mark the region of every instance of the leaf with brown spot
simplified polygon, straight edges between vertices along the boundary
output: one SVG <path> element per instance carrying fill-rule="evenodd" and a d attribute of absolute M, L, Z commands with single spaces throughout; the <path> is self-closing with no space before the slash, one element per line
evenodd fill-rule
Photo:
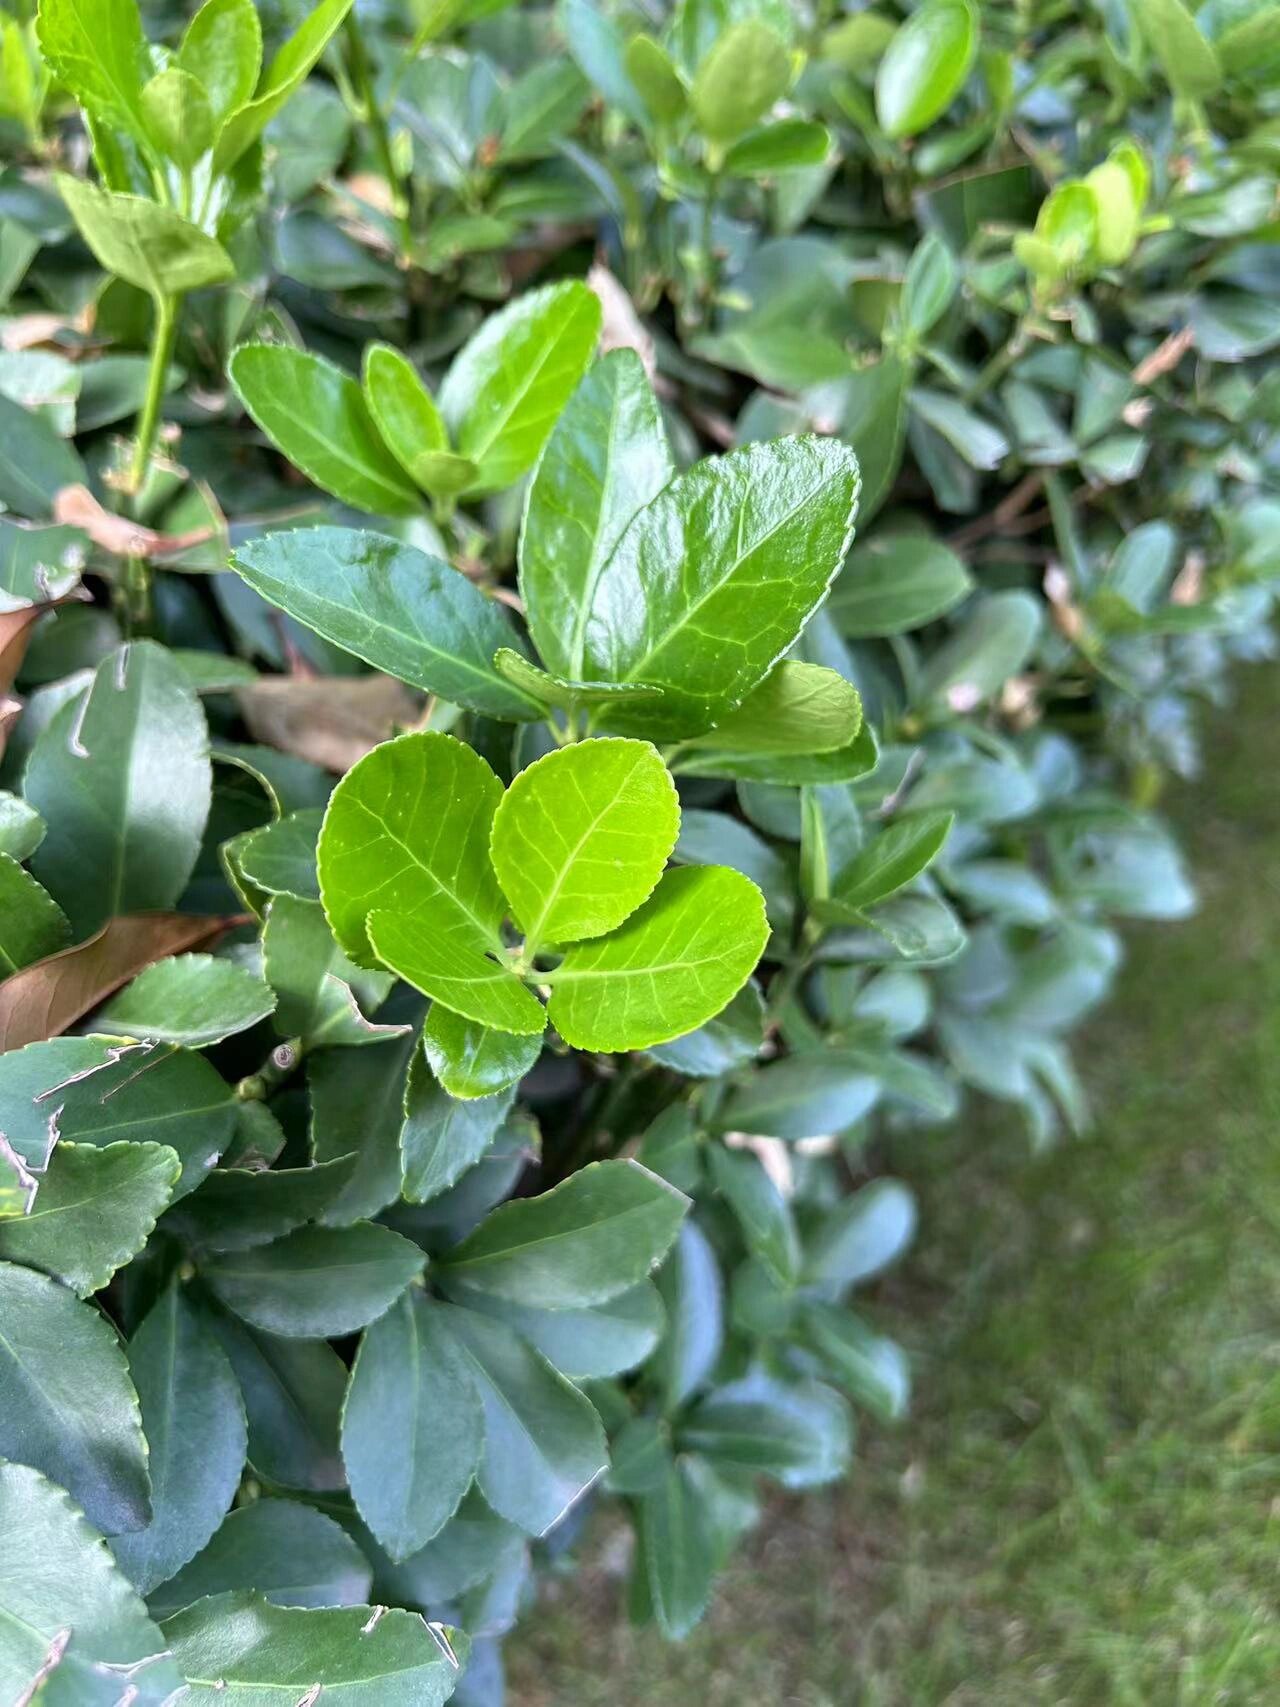
<path fill-rule="evenodd" d="M 151 963 L 181 952 L 209 945 L 226 930 L 245 921 L 239 916 L 202 916 L 162 912 L 115 917 L 88 940 L 28 966 L 0 985 L 0 1052 L 59 1035 Z"/>

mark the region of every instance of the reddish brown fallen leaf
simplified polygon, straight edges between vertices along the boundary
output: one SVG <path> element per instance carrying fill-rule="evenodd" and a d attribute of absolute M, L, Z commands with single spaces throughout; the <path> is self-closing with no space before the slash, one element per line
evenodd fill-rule
<path fill-rule="evenodd" d="M 89 601 L 90 595 L 83 587 L 78 587 L 60 598 L 14 610 L 0 613 L 0 696 L 8 696 L 24 659 L 34 623 L 47 611 L 65 603 Z"/>
<path fill-rule="evenodd" d="M 198 528 L 182 534 L 165 535 L 105 509 L 84 485 L 70 485 L 60 489 L 54 497 L 53 512 L 55 521 L 80 528 L 102 549 L 113 555 L 148 559 L 178 554 L 213 538 L 216 530 L 211 527 Z"/>
<path fill-rule="evenodd" d="M 405 685 L 383 674 L 357 677 L 269 677 L 237 690 L 236 696 L 244 719 L 255 739 L 309 761 L 340 775 L 396 730 L 417 723 L 420 703 Z"/>
<path fill-rule="evenodd" d="M 6 694 L 0 697 L 0 757 L 3 757 L 9 737 L 21 716 L 24 701 L 15 696 Z"/>
<path fill-rule="evenodd" d="M 26 967 L 0 983 L 0 1053 L 57 1036 L 152 963 L 178 953 L 207 946 L 228 929 L 247 920 L 247 916 L 200 916 L 163 912 L 115 917 L 90 939 Z"/>

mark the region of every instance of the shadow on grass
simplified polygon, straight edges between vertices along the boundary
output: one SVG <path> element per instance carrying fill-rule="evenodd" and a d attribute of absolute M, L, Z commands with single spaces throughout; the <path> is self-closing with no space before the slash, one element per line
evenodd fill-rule
<path fill-rule="evenodd" d="M 1082 1041 L 1079 1056 L 1098 1114 L 1093 1135 L 1035 1160 L 1002 1114 L 989 1109 L 960 1131 L 901 1144 L 892 1165 L 920 1189 L 924 1219 L 916 1254 L 879 1300 L 879 1321 L 916 1348 L 917 1414 L 896 1433 L 868 1424 L 862 1464 L 840 1493 L 778 1503 L 764 1532 L 727 1576 L 709 1622 L 678 1650 L 627 1626 L 606 1531 L 585 1573 L 553 1585 L 510 1648 L 512 1707 L 1009 1707 L 1041 1704 L 1182 1707 L 1280 1702 L 1280 795 L 1275 756 L 1280 674 L 1265 665 L 1245 680 L 1240 705 L 1213 722 L 1201 782 L 1169 799 L 1169 811 L 1188 840 L 1202 905 L 1190 923 L 1136 929 L 1115 1001 Z"/>

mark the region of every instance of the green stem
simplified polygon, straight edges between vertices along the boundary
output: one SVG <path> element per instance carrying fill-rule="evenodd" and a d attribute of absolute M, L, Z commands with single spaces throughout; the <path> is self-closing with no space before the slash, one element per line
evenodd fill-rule
<path fill-rule="evenodd" d="M 175 344 L 181 297 L 177 295 L 157 297 L 146 392 L 138 419 L 133 456 L 125 490 L 135 513 L 139 497 L 146 481 L 159 424 L 166 379 Z M 126 623 L 131 633 L 146 626 L 150 616 L 150 568 L 145 558 L 126 558 L 123 587 L 123 604 Z"/>
<path fill-rule="evenodd" d="M 393 211 L 399 230 L 403 258 L 407 261 L 411 256 L 413 234 L 409 216 L 409 197 L 395 166 L 385 114 L 377 100 L 370 63 L 354 7 L 346 16 L 345 25 L 351 81 L 369 127 L 378 161 L 391 193 Z"/>

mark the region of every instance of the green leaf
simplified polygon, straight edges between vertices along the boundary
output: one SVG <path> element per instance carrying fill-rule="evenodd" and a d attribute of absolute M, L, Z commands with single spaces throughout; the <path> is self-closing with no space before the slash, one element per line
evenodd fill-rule
<path fill-rule="evenodd" d="M 641 684 L 592 683 L 571 681 L 550 674 L 520 654 L 504 647 L 494 655 L 494 665 L 500 675 L 518 689 L 543 705 L 570 711 L 598 709 L 606 715 L 610 705 L 625 702 L 636 704 L 663 698 L 662 689 Z"/>
<path fill-rule="evenodd" d="M 805 1280 L 836 1296 L 874 1276 L 899 1257 L 911 1242 L 917 1221 L 916 1201 L 907 1187 L 894 1179 L 881 1179 L 859 1189 L 829 1212 L 818 1234 L 809 1243 L 806 1251 Z"/>
<path fill-rule="evenodd" d="M 924 533 L 885 533 L 856 544 L 833 588 L 827 610 L 843 634 L 853 638 L 895 635 L 920 627 L 953 608 L 971 589 L 972 583 L 961 559 L 940 542 Z"/>
<path fill-rule="evenodd" d="M 149 71 L 149 57 L 136 0 L 41 0 L 37 15 L 37 38 L 46 63 L 79 103 L 95 115 L 140 137 L 147 135 L 141 109 L 141 87 Z"/>
<path fill-rule="evenodd" d="M 58 492 L 66 486 L 85 484 L 88 474 L 73 445 L 61 438 L 47 419 L 0 394 L 0 501 L 22 516 L 47 518 Z"/>
<path fill-rule="evenodd" d="M 676 775 L 700 777 L 730 777 L 739 781 L 792 786 L 848 783 L 874 770 L 879 753 L 870 725 L 863 723 L 854 738 L 846 745 L 827 752 L 811 753 L 723 750 L 714 741 L 714 730 L 707 745 L 682 744 L 671 756 L 672 768 Z"/>
<path fill-rule="evenodd" d="M 681 1426 L 676 1442 L 682 1448 L 705 1455 L 715 1464 L 770 1474 L 792 1486 L 804 1486 L 831 1480 L 846 1468 L 850 1442 L 847 1410 L 827 1391 L 825 1404 L 819 1397 L 823 1389 L 794 1387 L 757 1372 L 716 1391 L 701 1400 Z"/>
<path fill-rule="evenodd" d="M 892 1339 L 874 1332 L 847 1309 L 819 1302 L 806 1302 L 800 1319 L 805 1340 L 834 1378 L 859 1402 L 884 1421 L 894 1421 L 905 1415 L 910 1397 L 910 1368 L 902 1348 Z"/>
<path fill-rule="evenodd" d="M 419 495 L 378 433 L 358 383 L 334 364 L 311 352 L 282 345 L 242 344 L 233 352 L 227 369 L 234 389 L 257 426 L 316 485 L 355 508 L 385 515 L 412 515 L 422 507 Z M 269 561 L 277 559 L 280 543 L 310 537 L 306 534 L 270 535 L 237 552 L 235 566 L 242 569 L 246 551 L 250 566 L 266 552 Z M 320 550 L 329 540 L 317 540 Z"/>
<path fill-rule="evenodd" d="M 356 1168 L 357 1152 L 328 1161 L 298 1168 L 218 1168 L 210 1174 L 198 1191 L 185 1202 L 176 1220 L 185 1237 L 203 1250 L 217 1252 L 242 1250 L 269 1243 L 326 1214 L 349 1185 Z"/>
<path fill-rule="evenodd" d="M 91 1706 L 116 1701 L 131 1688 L 130 1707 L 157 1707 L 184 1698 L 182 1678 L 166 1651 L 165 1640 L 130 1585 L 116 1568 L 106 1544 L 85 1519 L 68 1493 L 34 1469 L 19 1463 L 0 1463 L 0 1531 L 5 1535 L 5 1567 L 0 1586 L 0 1623 L 6 1634 L 0 1646 L 0 1695 L 7 1701 Z M 45 1671 L 53 1654 L 62 1656 L 51 1676 Z M 47 1687 L 30 1693 L 43 1677 Z"/>
<path fill-rule="evenodd" d="M 862 723 L 861 699 L 856 689 L 834 670 L 809 663 L 783 659 L 738 707 L 719 719 L 714 729 L 688 743 L 693 748 L 711 748 L 722 754 L 807 754 L 832 752 L 849 746 L 856 738 Z"/>
<path fill-rule="evenodd" d="M 210 804 L 212 780 L 207 731 L 199 702 L 167 653 L 151 641 L 135 641 L 100 662 L 86 696 L 63 705 L 35 741 L 22 783 L 27 801 L 45 817 L 50 828 L 32 860 L 32 872 L 62 906 L 79 941 L 115 915 L 176 906 L 195 865 Z"/>
<path fill-rule="evenodd" d="M 651 1355 L 662 1338 L 665 1322 L 660 1296 L 651 1282 L 645 1280 L 602 1305 L 575 1309 L 539 1309 L 450 1282 L 448 1292 L 453 1301 L 505 1322 L 518 1331 L 556 1370 L 576 1381 L 607 1378 L 633 1369 Z"/>
<path fill-rule="evenodd" d="M 479 1160 L 495 1139 L 512 1103 L 511 1090 L 488 1096 L 461 1099 L 450 1094 L 430 1075 L 423 1057 L 415 1056 L 409 1069 L 404 1118 L 399 1140 L 403 1166 L 403 1195 L 408 1202 L 425 1204 L 452 1187 L 466 1170 Z M 437 1011 L 444 1017 L 447 1011 L 433 1008 L 424 1037 L 424 1049 L 428 1047 L 428 1034 Z M 541 1037 L 533 1040 L 540 1049 Z"/>
<path fill-rule="evenodd" d="M 353 1058 L 347 1051 L 329 1050 L 311 1057 L 306 1074 L 312 1105 L 311 1145 L 314 1158 L 320 1162 L 338 1159 L 356 1148 L 356 1170 L 350 1182 L 324 1210 L 323 1219 L 333 1226 L 376 1215 L 398 1196 L 401 1182 L 399 1142 L 406 1071 L 415 1051 L 415 1037 L 407 1028 L 382 1050 L 368 1050 Z"/>
<path fill-rule="evenodd" d="M 141 1404 L 143 1426 L 148 1442 L 154 1516 L 147 1528 L 115 1539 L 112 1545 L 118 1563 L 142 1594 L 147 1594 L 195 1556 L 219 1526 L 236 1493 L 245 1461 L 246 1429 L 244 1410 L 234 1373 L 205 1319 L 189 1305 L 179 1283 L 171 1282 L 132 1337 L 128 1350 L 130 1370 Z"/>
<path fill-rule="evenodd" d="M 28 1464 L 66 1488 L 96 1526 L 108 1535 L 143 1528 L 151 1518 L 149 1474 L 137 1400 L 115 1332 L 93 1305 L 82 1302 L 56 1281 L 23 1267 L 0 1262 L 0 1316 L 5 1328 L 0 1340 L 0 1456 Z"/>
<path fill-rule="evenodd" d="M 186 28 L 174 62 L 184 70 L 199 78 L 206 92 L 214 120 L 219 127 L 230 114 L 250 100 L 257 83 L 262 57 L 261 27 L 253 0 L 205 0 Z"/>
<path fill-rule="evenodd" d="M 0 789 L 0 853 L 16 862 L 25 862 L 40 844 L 44 836 L 46 827 L 39 813 L 17 795 Z"/>
<path fill-rule="evenodd" d="M 700 1493 L 684 1464 L 668 1459 L 656 1486 L 642 1496 L 637 1507 L 640 1553 L 653 1610 L 663 1634 L 672 1642 L 684 1638 L 702 1618 L 710 1601 L 715 1564 L 709 1517 Z"/>
<path fill-rule="evenodd" d="M 631 36 L 626 45 L 624 59 L 626 73 L 638 92 L 649 114 L 659 124 L 671 124 L 685 113 L 689 104 L 685 86 L 669 54 L 652 36 L 641 32 Z"/>
<path fill-rule="evenodd" d="M 542 943 L 571 943 L 602 935 L 622 923 L 653 892 L 679 834 L 679 804 L 675 786 L 655 747 L 644 741 L 604 738 L 554 750 L 518 774 L 499 802 L 492 824 L 491 851 L 494 870 L 516 918 L 526 931 L 526 957 Z"/>
<path fill-rule="evenodd" d="M 283 1038 L 300 1037 L 307 1050 L 388 1042 L 405 1031 L 404 1025 L 382 1024 L 366 1019 L 357 998 L 376 1007 L 390 983 L 389 975 L 365 972 L 342 954 L 318 905 L 284 894 L 275 896 L 268 907 L 262 938 L 264 975 L 278 998 L 273 1023 Z"/>
<path fill-rule="evenodd" d="M 524 1036 L 542 1034 L 547 1016 L 537 999 L 510 969 L 499 948 L 460 907 L 454 894 L 441 893 L 419 898 L 414 916 L 380 910 L 367 915 L 369 939 L 379 960 L 413 987 L 466 1018 L 484 1026 Z"/>
<path fill-rule="evenodd" d="M 1033 596 L 1020 590 L 988 594 L 977 603 L 965 621 L 929 659 L 920 675 L 917 692 L 922 700 L 956 704 L 959 695 L 958 709 L 967 710 L 995 696 L 1006 681 L 1024 667 L 1040 635 L 1042 606 Z"/>
<path fill-rule="evenodd" d="M 790 1286 L 797 1277 L 800 1261 L 799 1243 L 789 1206 L 757 1156 L 745 1150 L 730 1150 L 721 1144 L 710 1148 L 711 1175 L 717 1189 L 724 1195 L 741 1227 L 748 1251 L 761 1260 L 780 1286 Z"/>
<path fill-rule="evenodd" d="M 851 922 L 864 923 L 888 941 L 896 956 L 925 965 L 945 963 L 960 953 L 966 942 L 965 932 L 956 916 L 945 903 L 929 895 L 897 895 Z M 831 903 L 815 904 L 815 911 L 824 917 Z"/>
<path fill-rule="evenodd" d="M 31 1210 L 20 1219 L 0 1220 L 0 1259 L 22 1263 L 50 1274 L 84 1298 L 105 1286 L 115 1272 L 140 1252 L 169 1201 L 180 1172 L 179 1157 L 169 1148 L 151 1143 L 123 1142 L 102 1146 L 62 1143 L 57 1144 Z"/>
<path fill-rule="evenodd" d="M 718 1260 L 704 1232 L 692 1218 L 683 1224 L 676 1245 L 656 1280 L 667 1314 L 668 1331 L 655 1359 L 660 1387 L 664 1392 L 668 1414 L 674 1411 L 709 1378 L 721 1352 L 724 1337 L 723 1286 Z"/>
<path fill-rule="evenodd" d="M 235 962 L 206 954 L 188 953 L 154 963 L 97 1011 L 95 1026 L 118 1036 L 153 1039 L 197 1048 L 211 1045 L 248 1028 L 270 1015 L 275 1005 L 274 995 L 262 979 Z"/>
<path fill-rule="evenodd" d="M 728 150 L 723 163 L 723 171 L 729 175 L 743 177 L 769 177 L 779 172 L 823 165 L 831 148 L 831 134 L 823 124 L 799 118 L 786 118 L 747 133 Z"/>
<path fill-rule="evenodd" d="M 545 1194 L 508 1203 L 495 1210 L 478 1229 L 440 1261 L 443 1271 L 468 1286 L 539 1309 L 579 1308 L 604 1303 L 643 1280 L 666 1255 L 690 1206 L 687 1197 L 634 1161 L 604 1161 L 585 1166 Z"/>
<path fill-rule="evenodd" d="M 896 139 L 912 136 L 928 127 L 945 112 L 966 81 L 977 54 L 980 20 L 974 0 L 928 0 L 900 25 L 878 65 L 875 84 L 876 115 L 882 131 Z"/>
<path fill-rule="evenodd" d="M 267 68 L 255 96 L 233 112 L 218 140 L 213 162 L 215 172 L 226 173 L 261 134 L 265 127 L 305 79 L 350 11 L 353 0 L 324 0 L 309 9 L 298 30 L 282 44 Z"/>
<path fill-rule="evenodd" d="M 208 95 L 198 77 L 176 65 L 171 65 L 148 82 L 141 92 L 141 106 L 151 138 L 163 155 L 188 172 L 212 145 L 215 126 Z"/>
<path fill-rule="evenodd" d="M 1215 93 L 1222 80 L 1222 71 L 1214 46 L 1201 31 L 1191 11 L 1179 0 L 1145 0 L 1144 5 L 1134 9 L 1133 20 L 1165 73 L 1170 86 L 1177 95 L 1192 100 L 1201 100 Z"/>
<path fill-rule="evenodd" d="M 553 988 L 547 1017 L 572 1047 L 608 1052 L 647 1047 L 676 1038 L 706 1022 L 727 1005 L 753 971 L 768 938 L 763 899 L 753 883 L 727 867 L 696 867 L 668 871 L 647 902 L 610 936 L 570 949 L 558 968 L 545 976 Z"/>
<path fill-rule="evenodd" d="M 624 715 L 621 708 L 609 716 L 612 725 L 677 736 L 699 734 L 744 699 L 793 641 L 824 596 L 850 542 L 858 489 L 857 459 L 840 442 L 808 436 L 750 445 L 694 465 L 635 515 L 596 583 L 585 635 L 585 674 L 588 678 L 653 683 L 665 689 L 665 699 Z"/>
<path fill-rule="evenodd" d="M 404 1560 L 437 1534 L 454 1513 L 479 1467 L 484 1441 L 484 1415 L 470 1360 L 446 1327 L 438 1307 L 420 1294 L 405 1296 L 365 1332 L 353 1368 L 342 1421 L 342 1448 L 353 1497 L 362 1517 L 394 1561 Z"/>
<path fill-rule="evenodd" d="M 913 386 L 908 393 L 911 412 L 935 432 L 972 468 L 985 471 L 997 468 L 1009 452 L 1009 443 L 1002 432 L 950 394 L 921 386 Z"/>
<path fill-rule="evenodd" d="M 601 316 L 600 300 L 580 281 L 564 281 L 525 294 L 488 319 L 453 362 L 440 391 L 439 406 L 457 452 L 478 465 L 471 492 L 501 491 L 534 465 L 558 414 L 570 397 L 590 359 L 599 333 Z"/>
<path fill-rule="evenodd" d="M 447 1631 L 448 1648 L 419 1614 L 385 1607 L 375 1620 L 369 1607 L 310 1609 L 276 1607 L 252 1592 L 235 1592 L 204 1600 L 164 1621 L 163 1635 L 190 1687 L 186 1707 L 296 1707 L 309 1690 L 334 1701 L 377 1701 L 377 1707 L 441 1707 L 452 1693 L 468 1644 L 460 1632 Z"/>
<path fill-rule="evenodd" d="M 57 174 L 58 189 L 87 245 L 104 269 L 161 300 L 235 277 L 234 263 L 219 243 L 173 210 L 132 194 L 115 194 L 64 174 Z"/>
<path fill-rule="evenodd" d="M 423 1252 L 389 1229 L 366 1221 L 341 1228 L 303 1227 L 268 1245 L 218 1256 L 204 1265 L 203 1276 L 219 1300 L 252 1326 L 269 1333 L 298 1338 L 329 1338 L 356 1331 L 383 1314 L 423 1269 Z"/>
<path fill-rule="evenodd" d="M 825 1048 L 817 1052 L 781 1058 L 755 1071 L 730 1093 L 716 1113 L 716 1125 L 723 1131 L 739 1130 L 786 1140 L 800 1140 L 839 1134 L 864 1116 L 879 1098 L 881 1085 L 863 1056 Z"/>
<path fill-rule="evenodd" d="M 261 1475 L 282 1486 L 322 1493 L 346 1485 L 339 1447 L 339 1417 L 347 1383 L 347 1368 L 334 1351 L 324 1342 L 294 1340 L 260 1332 L 228 1316 L 218 1314 L 210 1321 L 235 1371 L 243 1397 L 248 1423 L 248 1453 L 251 1464 Z"/>
<path fill-rule="evenodd" d="M 360 1605 L 368 1600 L 373 1574 L 360 1549 L 338 1522 L 305 1504 L 282 1498 L 260 1498 L 229 1513 L 207 1545 L 183 1569 L 148 1596 L 153 1615 L 163 1618 L 212 1596 L 250 1588 L 275 1605 L 315 1608 Z"/>
<path fill-rule="evenodd" d="M 581 678 L 585 669 L 587 631 L 602 573 L 617 543 L 633 519 L 672 480 L 673 468 L 659 406 L 639 358 L 632 350 L 616 350 L 595 363 L 556 422 L 529 489 L 520 544 L 520 590 L 526 605 L 531 636 L 549 669 L 572 682 Z"/>
<path fill-rule="evenodd" d="M 915 879 L 935 858 L 947 839 L 954 822 L 952 813 L 927 812 L 904 816 L 874 835 L 848 865 L 837 874 L 833 887 L 833 899 L 849 909 L 862 909 L 884 900 Z"/>
<path fill-rule="evenodd" d="M 721 33 L 696 71 L 689 98 L 698 128 L 709 141 L 722 145 L 731 143 L 754 125 L 787 90 L 792 76 L 792 60 L 786 43 L 773 28 L 753 18 L 731 24 Z"/>
<path fill-rule="evenodd" d="M 468 579 L 435 557 L 382 535 L 327 527 L 269 535 L 237 548 L 231 566 L 259 593 L 316 632 L 388 674 L 482 714 L 514 721 L 541 717 L 541 708 L 502 678 L 493 667 L 494 652 L 517 644 L 513 628 L 499 605 L 485 597 Z"/>
<path fill-rule="evenodd" d="M 477 1477 L 479 1489 L 494 1511 L 530 1535 L 544 1535 L 607 1467 L 607 1445 L 597 1413 L 585 1396 L 505 1324 L 457 1307 L 439 1306 L 448 1327 L 469 1355 L 484 1405 L 486 1444 Z"/>
<path fill-rule="evenodd" d="M 0 978 L 64 948 L 70 940 L 70 925 L 62 910 L 43 887 L 13 857 L 0 852 Z M 39 823 L 38 814 L 31 815 Z"/>
<path fill-rule="evenodd" d="M 319 901 L 316 849 L 324 813 L 322 808 L 310 807 L 289 814 L 247 834 L 236 842 L 235 859 L 241 875 L 257 888 L 272 896 L 286 896 L 310 902 Z"/>
<path fill-rule="evenodd" d="M 436 490 L 428 476 L 438 471 L 431 455 L 450 450 L 448 433 L 441 412 L 413 366 L 404 355 L 386 344 L 371 344 L 365 349 L 363 365 L 363 390 L 368 409 L 384 441 L 406 473 L 428 492 Z"/>
<path fill-rule="evenodd" d="M 758 987 L 752 982 L 737 994 L 719 1015 L 691 1032 L 648 1051 L 660 1064 L 689 1077 L 715 1078 L 754 1059 L 763 1042 L 764 1030 L 763 1002 Z"/>
<path fill-rule="evenodd" d="M 932 329 L 949 307 L 959 285 L 959 271 L 955 260 L 942 237 L 934 231 L 923 238 L 911 255 L 903 280 L 901 310 L 905 330 L 913 340 L 920 340 Z"/>
<path fill-rule="evenodd" d="M 500 1032 L 474 1023 L 438 1004 L 432 1006 L 422 1037 L 426 1057 L 438 1082 L 451 1099 L 486 1099 L 517 1083 L 534 1065 L 542 1049 L 542 1033 L 521 1036 Z"/>

